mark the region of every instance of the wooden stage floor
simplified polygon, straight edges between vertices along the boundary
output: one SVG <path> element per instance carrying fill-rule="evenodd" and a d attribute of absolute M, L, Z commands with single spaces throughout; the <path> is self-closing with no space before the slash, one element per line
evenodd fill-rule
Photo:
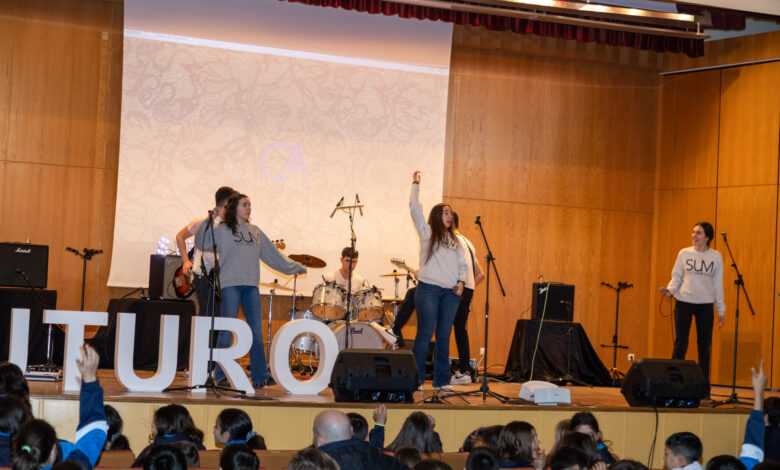
<path fill-rule="evenodd" d="M 610 449 L 619 456 L 647 462 L 653 438 L 657 437 L 653 463 L 658 466 L 663 454 L 663 442 L 670 433 L 689 430 L 700 436 L 704 442 L 705 457 L 727 453 L 738 454 L 751 405 L 732 405 L 715 408 L 706 403 L 697 409 L 659 409 L 657 414 L 652 408 L 630 408 L 617 388 L 593 387 L 570 387 L 572 398 L 571 405 L 539 406 L 531 404 L 503 403 L 489 396 L 483 401 L 481 393 L 464 397 L 449 397 L 446 403 L 425 403 L 433 394 L 430 383 L 426 383 L 427 391 L 415 393 L 415 404 L 388 404 L 387 443 L 397 434 L 405 417 L 413 411 L 423 411 L 434 417 L 446 451 L 457 451 L 468 433 L 481 426 L 506 423 L 515 420 L 527 421 L 535 426 L 545 448 L 549 449 L 553 442 L 555 425 L 580 410 L 592 411 L 599 421 L 604 437 L 612 442 Z M 196 424 L 205 434 L 204 445 L 214 449 L 212 430 L 217 414 L 226 407 L 243 408 L 250 416 L 257 432 L 263 435 L 270 449 L 300 449 L 311 443 L 312 420 L 322 409 L 335 408 L 364 415 L 371 426 L 374 403 L 336 403 L 329 388 L 317 395 L 289 395 L 280 386 L 271 386 L 257 391 L 254 399 L 244 399 L 228 393 L 217 399 L 212 392 L 204 393 L 177 392 L 161 393 L 128 392 L 116 381 L 112 370 L 100 370 L 99 376 L 104 392 L 105 402 L 117 408 L 125 422 L 124 431 L 136 453 L 148 443 L 154 410 L 168 403 L 179 403 L 188 408 Z M 62 438 L 72 438 L 78 419 L 78 393 L 63 392 L 61 383 L 30 382 L 33 407 L 37 415 L 53 423 Z M 490 381 L 490 391 L 516 399 L 522 386 L 517 383 L 500 383 Z M 713 387 L 713 399 L 723 399 L 729 396 L 730 388 Z M 458 391 L 479 391 L 480 384 L 454 387 Z M 752 390 L 738 390 L 739 396 L 746 402 L 752 397 Z M 186 385 L 179 372 L 173 386 Z"/>

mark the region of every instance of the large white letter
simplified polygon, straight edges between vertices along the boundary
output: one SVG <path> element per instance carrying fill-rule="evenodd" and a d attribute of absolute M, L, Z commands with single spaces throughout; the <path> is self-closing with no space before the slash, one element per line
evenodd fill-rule
<path fill-rule="evenodd" d="M 213 360 L 221 365 L 233 388 L 243 390 L 249 395 L 254 395 L 254 390 L 251 383 L 237 360 L 249 352 L 252 342 L 252 333 L 247 323 L 242 320 L 231 318 L 218 317 L 214 319 L 215 336 L 220 329 L 232 332 L 232 344 L 227 348 L 213 348 Z M 209 333 L 211 318 L 203 316 L 192 317 L 190 348 L 190 373 L 189 386 L 203 385 L 208 375 L 207 371 L 209 356 Z M 205 389 L 194 389 L 193 392 L 205 392 Z"/>
<path fill-rule="evenodd" d="M 25 309 L 13 308 L 11 319 L 11 331 L 9 349 L 9 362 L 16 364 L 24 374 L 26 372 L 28 356 L 29 335 L 30 309 Z"/>
<path fill-rule="evenodd" d="M 65 391 L 76 391 L 80 390 L 80 383 L 77 379 L 78 375 L 78 370 L 76 364 L 76 359 L 80 358 L 80 349 L 84 343 L 84 331 L 86 325 L 105 326 L 108 322 L 108 312 L 102 312 L 70 311 L 59 310 L 44 310 L 43 322 L 47 324 L 66 324 L 64 363 L 63 367 L 64 385 L 63 387 Z"/>
<path fill-rule="evenodd" d="M 271 372 L 276 383 L 282 386 L 288 393 L 297 394 L 317 394 L 328 387 L 333 367 L 339 352 L 336 336 L 328 326 L 321 322 L 309 319 L 293 320 L 285 324 L 276 332 L 271 346 L 270 361 Z M 299 381 L 293 376 L 290 369 L 289 356 L 290 347 L 296 336 L 306 333 L 314 335 L 319 345 L 319 363 L 317 371 L 309 380 Z"/>
<path fill-rule="evenodd" d="M 151 378 L 141 379 L 134 372 L 133 364 L 134 348 L 135 325 L 136 313 L 119 313 L 116 332 L 115 353 L 115 375 L 118 381 L 126 388 L 131 391 L 145 391 L 160 392 L 167 388 L 175 378 L 178 355 L 178 339 L 179 315 L 160 315 L 160 332 L 157 370 Z"/>

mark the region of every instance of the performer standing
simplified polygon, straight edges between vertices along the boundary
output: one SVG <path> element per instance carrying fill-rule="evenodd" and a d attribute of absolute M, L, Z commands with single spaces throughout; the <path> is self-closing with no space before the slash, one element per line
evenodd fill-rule
<path fill-rule="evenodd" d="M 484 274 L 476 256 L 473 244 L 463 235 L 458 231 L 459 221 L 457 213 L 453 211 L 452 215 L 455 234 L 462 247 L 468 267 L 465 285 L 454 321 L 453 326 L 458 353 L 458 371 L 451 379 L 450 384 L 463 385 L 472 383 L 472 379 L 470 363 L 470 347 L 467 329 L 467 321 L 475 286 L 485 278 Z"/>
<path fill-rule="evenodd" d="M 453 231 L 452 212 L 449 205 L 442 203 L 435 205 L 431 210 L 426 223 L 422 207 L 419 201 L 420 171 L 413 173 L 413 181 L 410 199 L 410 209 L 412 218 L 420 239 L 420 260 L 419 281 L 415 295 L 415 303 L 418 320 L 418 324 L 413 351 L 418 369 L 421 390 L 425 379 L 426 355 L 431 338 L 435 329 L 436 345 L 434 353 L 434 389 L 439 390 L 451 391 L 450 381 L 449 352 L 449 340 L 453 322 L 464 287 L 468 268 L 463 250 Z"/>
<path fill-rule="evenodd" d="M 672 273 L 672 278 L 663 293 L 668 296 L 674 296 L 676 300 L 674 313 L 676 334 L 672 359 L 684 359 L 686 354 L 692 317 L 695 316 L 698 348 L 698 362 L 706 381 L 709 397 L 710 371 L 710 359 L 713 323 L 713 301 L 717 310 L 719 327 L 725 324 L 725 311 L 723 281 L 723 260 L 720 252 L 708 247 L 714 236 L 714 229 L 709 222 L 701 222 L 694 225 L 692 235 L 692 246 L 679 251 Z"/>
<path fill-rule="evenodd" d="M 197 247 L 200 243 L 196 240 L 196 247 L 193 255 L 193 260 L 190 260 L 186 247 L 186 239 L 196 235 L 207 217 L 196 218 L 176 234 L 176 241 L 182 260 L 182 271 L 185 276 L 189 276 L 194 272 L 194 281 L 196 292 L 198 310 L 197 315 L 209 315 L 208 304 L 211 300 L 209 283 L 206 276 L 211 275 L 214 263 L 214 250 L 202 250 Z M 215 225 L 220 223 L 223 219 L 228 199 L 236 191 L 226 185 L 218 189 L 215 194 L 215 207 L 214 212 L 216 216 L 214 220 Z M 214 307 L 216 317 L 220 316 L 220 305 L 217 301 Z M 203 260 L 204 269 L 201 268 L 201 260 Z"/>
<path fill-rule="evenodd" d="M 250 352 L 251 378 L 254 388 L 261 388 L 266 385 L 270 377 L 263 346 L 260 294 L 257 286 L 260 280 L 259 259 L 273 269 L 288 275 L 305 273 L 306 269 L 302 265 L 291 260 L 282 254 L 258 227 L 249 223 L 251 212 L 251 202 L 246 195 L 236 193 L 229 198 L 223 223 L 214 230 L 220 265 L 219 277 L 222 290 L 222 312 L 225 317 L 235 318 L 240 302 L 253 336 Z M 222 330 L 219 335 L 218 347 L 225 348 L 231 344 L 231 333 Z M 205 225 L 198 231 L 206 250 L 214 247 L 209 233 L 204 235 Z M 225 378 L 224 371 L 218 366 L 214 379 L 221 380 Z"/>
<path fill-rule="evenodd" d="M 353 254 L 351 247 L 345 247 L 342 251 L 340 261 L 341 265 L 340 269 L 327 273 L 323 277 L 326 282 L 334 282 L 344 288 L 345 293 L 348 287 L 348 282 L 350 274 L 350 262 L 351 260 L 352 276 L 351 290 L 353 294 L 366 287 L 369 287 L 362 276 L 356 273 L 355 269 L 358 261 L 358 252 L 356 249 Z"/>

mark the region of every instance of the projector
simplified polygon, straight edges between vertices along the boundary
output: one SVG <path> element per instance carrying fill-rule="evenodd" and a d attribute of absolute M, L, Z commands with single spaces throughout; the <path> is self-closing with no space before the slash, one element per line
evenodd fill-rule
<path fill-rule="evenodd" d="M 556 405 L 559 403 L 563 403 L 567 404 L 571 403 L 570 390 L 565 388 L 561 388 L 556 385 L 549 382 L 541 381 L 530 381 L 523 384 L 518 397 L 528 401 L 532 401 L 536 404 L 541 405 Z"/>

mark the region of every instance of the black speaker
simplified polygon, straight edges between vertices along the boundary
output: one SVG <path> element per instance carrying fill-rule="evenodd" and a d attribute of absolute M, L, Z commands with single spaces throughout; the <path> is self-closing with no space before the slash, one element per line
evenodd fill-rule
<path fill-rule="evenodd" d="M 626 375 L 621 388 L 621 392 L 630 406 L 638 406 L 672 408 L 698 408 L 700 400 L 706 396 L 706 382 L 696 361 L 686 360 L 656 359 L 642 359 L 634 363 Z"/>
<path fill-rule="evenodd" d="M 24 277 L 19 271 L 25 273 L 34 288 L 47 288 L 48 263 L 49 247 L 45 245 L 36 245 L 17 243 L 0 243 L 0 286 L 15 287 L 29 287 Z"/>
<path fill-rule="evenodd" d="M 150 255 L 149 283 L 148 287 L 149 297 L 151 300 L 172 299 L 178 299 L 175 293 L 175 289 L 173 285 L 173 277 L 175 272 L 182 264 L 181 257 L 177 255 Z"/>
<path fill-rule="evenodd" d="M 559 283 L 549 283 L 549 296 L 547 292 L 548 283 L 533 283 L 532 300 L 532 319 L 537 320 L 541 320 L 545 305 L 545 298 L 547 298 L 546 311 L 544 318 L 545 321 L 562 321 L 571 322 L 573 318 L 574 298 L 574 294 L 575 286 Z"/>
<path fill-rule="evenodd" d="M 413 402 L 413 394 L 418 384 L 418 372 L 413 354 L 409 351 L 399 350 L 395 351 L 371 349 L 345 349 L 340 352 L 337 358 L 331 375 L 330 386 L 334 394 L 335 402 Z"/>

